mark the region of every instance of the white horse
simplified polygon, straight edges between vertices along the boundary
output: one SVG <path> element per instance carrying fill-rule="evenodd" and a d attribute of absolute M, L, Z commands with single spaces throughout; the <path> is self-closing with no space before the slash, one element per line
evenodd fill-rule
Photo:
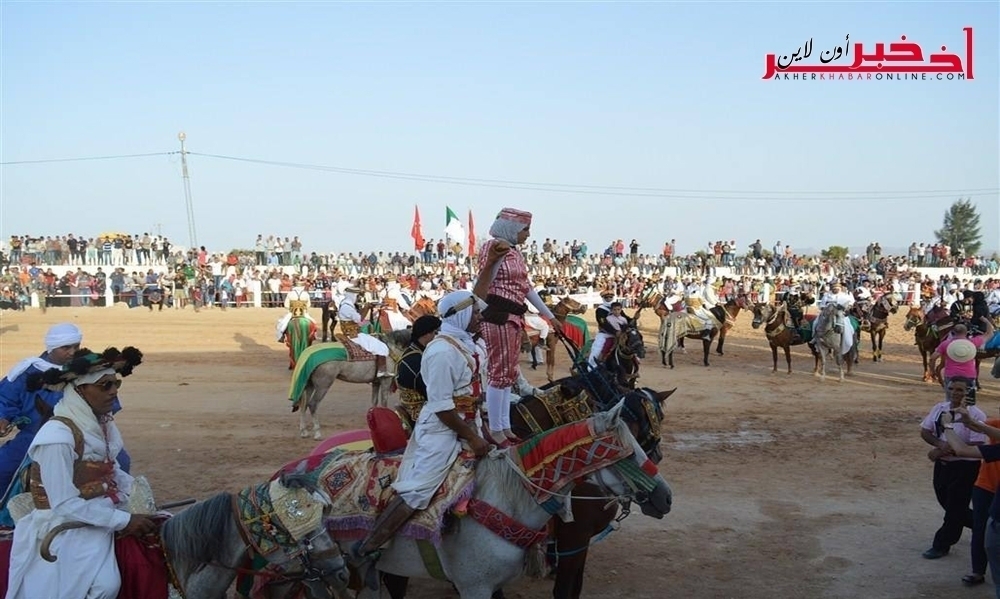
<path fill-rule="evenodd" d="M 337 379 L 353 383 L 368 383 L 372 385 L 372 405 L 386 406 L 392 378 L 376 379 L 376 363 L 373 359 L 358 361 L 332 360 L 319 364 L 311 373 L 303 391 L 299 397 L 289 398 L 294 402 L 292 411 L 300 411 L 300 436 L 304 438 L 309 436 L 309 418 L 310 420 L 314 440 L 323 440 L 319 420 L 316 415 L 317 407 Z M 379 338 L 389 346 L 391 360 L 398 358 L 409 344 L 411 335 L 409 330 L 379 334 Z"/>
<path fill-rule="evenodd" d="M 507 515 L 529 531 L 543 531 L 552 515 L 539 502 L 548 497 L 544 505 L 564 505 L 576 481 L 590 472 L 612 496 L 637 498 L 645 514 L 660 518 L 671 510 L 672 494 L 666 482 L 656 470 L 619 416 L 624 403 L 620 402 L 613 408 L 584 421 L 560 427 L 533 439 L 532 444 L 545 443 L 539 439 L 561 440 L 562 447 L 578 446 L 556 460 L 559 483 L 541 492 L 538 480 L 525 474 L 520 465 L 519 446 L 493 452 L 477 464 L 473 499 Z M 494 592 L 519 576 L 524 568 L 526 548 L 504 539 L 485 525 L 470 511 L 470 515 L 462 519 L 455 532 L 445 534 L 436 550 L 444 573 L 464 599 L 490 599 Z M 412 539 L 397 536 L 382 553 L 376 565 L 379 570 L 396 576 L 430 578 L 417 543 Z M 377 593 L 364 589 L 358 597 L 378 597 Z M 622 447 L 624 451 L 607 453 L 608 446 Z"/>
<path fill-rule="evenodd" d="M 838 311 L 842 311 L 842 306 L 831 303 L 822 309 L 816 319 L 813 334 L 814 356 L 818 361 L 819 368 L 814 370 L 814 376 L 819 376 L 823 382 L 826 378 L 826 364 L 828 353 L 832 352 L 838 368 L 840 381 L 844 381 L 844 372 L 843 361 L 852 359 L 850 351 L 846 356 L 842 356 L 843 330 L 839 331 L 835 327 Z"/>

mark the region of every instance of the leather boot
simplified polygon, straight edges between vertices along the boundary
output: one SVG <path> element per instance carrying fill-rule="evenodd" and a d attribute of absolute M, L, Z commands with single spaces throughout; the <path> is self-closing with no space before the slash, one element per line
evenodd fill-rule
<path fill-rule="evenodd" d="M 379 548 L 394 536 L 396 532 L 412 515 L 416 511 L 405 503 L 401 497 L 395 496 L 378 517 L 372 530 L 365 539 L 357 543 L 352 547 L 350 556 L 352 564 L 356 566 L 360 576 L 368 588 L 376 591 L 379 587 L 378 574 L 375 564 L 379 556 Z"/>

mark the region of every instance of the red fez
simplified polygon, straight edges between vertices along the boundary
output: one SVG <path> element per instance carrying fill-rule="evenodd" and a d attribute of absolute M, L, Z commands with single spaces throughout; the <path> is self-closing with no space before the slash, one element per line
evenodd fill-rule
<path fill-rule="evenodd" d="M 511 221 L 521 223 L 530 227 L 532 216 L 531 212 L 522 211 L 511 208 L 505 208 L 498 214 L 497 218 Z"/>

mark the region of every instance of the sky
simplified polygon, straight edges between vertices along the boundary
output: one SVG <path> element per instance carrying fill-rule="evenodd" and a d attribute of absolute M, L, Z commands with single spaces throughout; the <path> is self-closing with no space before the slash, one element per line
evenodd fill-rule
<path fill-rule="evenodd" d="M 984 247 L 1000 250 L 1000 74 L 998 64 L 1000 3 L 238 3 L 3 3 L 0 8 L 0 236 L 160 232 L 182 246 L 189 237 L 177 133 L 185 131 L 197 242 L 217 251 L 251 247 L 257 234 L 301 237 L 306 251 L 409 251 L 414 207 L 419 207 L 424 238 L 442 238 L 447 206 L 465 220 L 471 209 L 480 238 L 503 206 L 531 210 L 533 239 L 581 240 L 597 251 L 616 238 L 637 239 L 643 252 L 657 252 L 671 238 L 684 254 L 717 239 L 789 243 L 794 248 L 859 247 L 876 240 L 886 249 L 933 241 L 947 207 L 958 198 L 972 198 L 980 215 Z M 845 41 L 890 44 L 904 35 L 927 55 L 945 46 L 965 60 L 965 26 L 974 27 L 974 80 L 960 81 L 763 81 L 765 54 L 789 55 L 811 39 L 814 50 L 804 65 Z M 146 154 L 157 156 L 88 161 L 11 164 L 22 161 Z"/>

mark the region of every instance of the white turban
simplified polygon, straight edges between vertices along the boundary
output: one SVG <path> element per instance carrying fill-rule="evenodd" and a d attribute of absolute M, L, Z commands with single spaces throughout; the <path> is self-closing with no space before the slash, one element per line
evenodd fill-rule
<path fill-rule="evenodd" d="M 49 352 L 60 347 L 68 346 L 78 344 L 82 342 L 82 333 L 78 327 L 71 323 L 61 323 L 53 326 L 49 329 L 44 339 L 46 351 Z"/>
<path fill-rule="evenodd" d="M 471 336 L 467 329 L 473 315 L 473 304 L 477 304 L 480 310 L 486 307 L 485 302 L 476 298 L 470 291 L 460 290 L 446 294 L 438 303 L 437 308 L 442 320 L 441 332 L 454 337 L 459 337 L 471 344 Z"/>
<path fill-rule="evenodd" d="M 73 384 L 78 385 L 91 384 L 95 383 L 102 378 L 108 375 L 116 375 L 116 371 L 112 368 L 104 368 L 99 370 L 98 370 L 79 376 L 73 380 Z"/>

